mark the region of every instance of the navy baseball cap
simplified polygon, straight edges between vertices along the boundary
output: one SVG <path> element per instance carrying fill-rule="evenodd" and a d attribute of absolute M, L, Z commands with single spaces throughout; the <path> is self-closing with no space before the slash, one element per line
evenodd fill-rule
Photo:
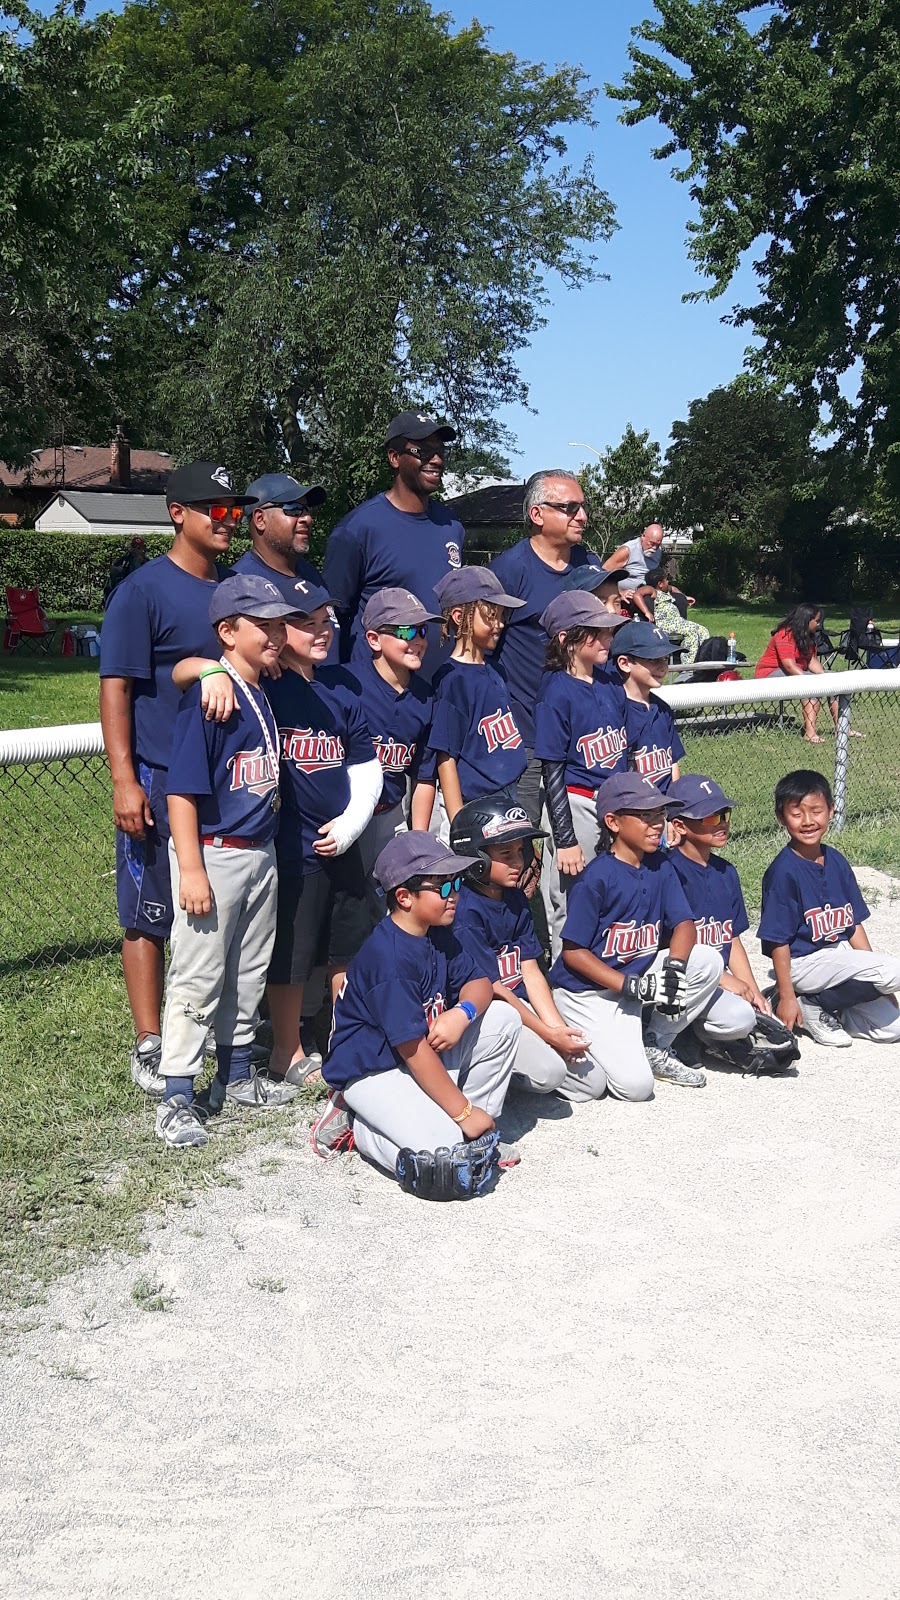
<path fill-rule="evenodd" d="M 311 509 L 320 505 L 326 500 L 326 490 L 320 485 L 306 485 L 284 473 L 271 472 L 263 475 L 247 486 L 246 494 L 255 498 L 258 508 L 268 506 L 281 506 L 301 500 L 305 500 Z"/>
<path fill-rule="evenodd" d="M 445 611 L 475 601 L 480 600 L 512 609 L 518 609 L 526 604 L 525 600 L 506 594 L 495 574 L 485 567 L 466 566 L 451 571 L 435 585 L 434 591 Z"/>
<path fill-rule="evenodd" d="M 198 461 L 186 464 L 176 469 L 169 477 L 166 488 L 166 505 L 177 503 L 181 505 L 208 504 L 224 501 L 239 505 L 255 504 L 255 496 L 249 493 L 243 497 L 238 494 L 231 474 L 224 466 L 215 463 Z"/>
<path fill-rule="evenodd" d="M 397 587 L 388 587 L 378 591 L 369 598 L 361 618 L 363 631 L 375 631 L 386 626 L 399 625 L 420 625 L 430 621 L 440 621 L 441 617 L 437 614 L 428 612 L 416 595 L 405 589 Z"/>
<path fill-rule="evenodd" d="M 296 608 L 286 602 L 280 590 L 268 579 L 249 573 L 232 573 L 224 578 L 215 589 L 209 605 L 209 618 L 213 624 L 231 616 L 246 616 L 266 620 L 288 617 L 298 614 Z"/>
<path fill-rule="evenodd" d="M 737 802 L 727 797 L 719 785 L 711 778 L 702 775 L 688 774 L 671 783 L 667 799 L 678 802 L 673 815 L 693 820 L 700 820 L 722 809 L 733 809 Z"/>
<path fill-rule="evenodd" d="M 575 568 L 567 574 L 563 580 L 562 587 L 563 591 L 585 591 L 594 592 L 603 583 L 614 579 L 615 575 L 608 572 L 603 568 L 590 565 L 583 565 Z"/>
<path fill-rule="evenodd" d="M 317 609 L 323 606 L 331 606 L 333 602 L 332 598 L 324 587 L 314 583 L 310 580 L 296 579 L 292 586 L 296 598 L 293 608 L 294 615 L 309 616 Z"/>
<path fill-rule="evenodd" d="M 396 834 L 381 851 L 374 864 L 373 875 L 385 892 L 404 884 L 412 877 L 420 875 L 438 875 L 445 879 L 455 877 L 480 861 L 478 855 L 462 855 L 450 850 L 431 834 L 423 831 L 409 831 Z"/>
<path fill-rule="evenodd" d="M 617 613 L 609 612 L 597 595 L 582 591 L 571 590 L 561 592 L 550 602 L 541 615 L 539 622 L 551 638 L 576 626 L 611 631 L 628 625 L 626 619 Z"/>
<path fill-rule="evenodd" d="M 644 659 L 657 659 L 672 655 L 678 648 L 663 630 L 646 621 L 632 621 L 619 632 L 614 644 L 613 653 L 616 657 L 623 655 Z"/>
<path fill-rule="evenodd" d="M 673 803 L 668 795 L 663 793 L 650 779 L 641 777 L 637 772 L 630 771 L 612 775 L 598 789 L 595 802 L 598 817 L 601 821 L 606 813 L 623 810 L 646 811 L 661 809 L 673 811 Z"/>
<path fill-rule="evenodd" d="M 386 447 L 399 440 L 406 439 L 417 441 L 436 435 L 446 442 L 454 441 L 457 437 L 455 429 L 439 422 L 437 418 L 423 411 L 406 410 L 394 417 L 388 427 L 386 435 Z"/>

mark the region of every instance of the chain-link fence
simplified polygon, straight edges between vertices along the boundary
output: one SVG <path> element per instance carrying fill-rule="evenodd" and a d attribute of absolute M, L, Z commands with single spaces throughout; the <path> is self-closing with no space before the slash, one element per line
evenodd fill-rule
<path fill-rule="evenodd" d="M 761 876 L 784 839 L 774 818 L 772 799 L 777 778 L 801 766 L 825 772 L 836 791 L 835 841 L 851 859 L 900 875 L 900 671 L 838 673 L 816 678 L 822 745 L 803 742 L 802 698 L 809 698 L 810 678 L 666 688 L 663 693 L 673 707 L 686 751 L 683 769 L 712 775 L 740 805 L 734 814 L 729 853 L 740 871 L 749 908 L 758 909 Z M 111 788 L 98 724 L 0 733 L 0 970 L 61 964 L 73 956 L 114 948 L 117 942 Z M 829 693 L 839 701 L 838 730 L 835 734 L 828 703 Z"/>

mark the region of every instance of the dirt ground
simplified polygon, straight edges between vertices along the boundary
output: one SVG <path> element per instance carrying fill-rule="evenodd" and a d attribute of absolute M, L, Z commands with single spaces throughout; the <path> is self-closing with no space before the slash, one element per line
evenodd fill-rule
<path fill-rule="evenodd" d="M 522 1137 L 523 1163 L 479 1202 L 450 1206 L 418 1204 L 352 1156 L 324 1165 L 301 1138 L 248 1156 L 235 1168 L 240 1184 L 202 1195 L 194 1207 L 148 1221 L 144 1256 L 106 1261 L 53 1287 L 45 1306 L 25 1312 L 0 1364 L 0 1594 L 13 1597 L 364 1600 L 374 1597 L 634 1597 L 744 1600 L 898 1596 L 897 1440 L 900 1435 L 900 1046 L 823 1050 L 806 1040 L 797 1078 L 753 1080 L 713 1069 L 702 1093 L 660 1086 L 652 1104 L 573 1107 L 523 1096 L 510 1102 L 504 1134 Z M 860 876 L 881 891 L 870 925 L 873 944 L 900 948 L 900 900 L 877 873 Z M 160 1285 L 167 1310 L 148 1311 L 131 1293 L 137 1279 Z"/>

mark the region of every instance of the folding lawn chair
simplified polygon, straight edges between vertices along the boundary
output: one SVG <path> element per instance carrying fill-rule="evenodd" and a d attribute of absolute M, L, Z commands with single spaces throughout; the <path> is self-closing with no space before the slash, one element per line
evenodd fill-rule
<path fill-rule="evenodd" d="M 4 636 L 4 649 L 11 653 L 21 646 L 34 649 L 38 653 L 51 654 L 58 626 L 48 620 L 40 601 L 38 588 L 24 589 L 6 586 L 7 608 Z"/>
<path fill-rule="evenodd" d="M 839 648 L 845 656 L 850 666 L 863 669 L 900 666 L 900 645 L 884 645 L 881 631 L 874 623 L 872 605 L 858 605 L 850 608 L 850 627 L 840 635 Z"/>
<path fill-rule="evenodd" d="M 840 648 L 840 643 L 836 646 L 825 628 L 824 619 L 817 629 L 814 638 L 818 657 L 827 671 L 834 670 L 834 664 Z"/>

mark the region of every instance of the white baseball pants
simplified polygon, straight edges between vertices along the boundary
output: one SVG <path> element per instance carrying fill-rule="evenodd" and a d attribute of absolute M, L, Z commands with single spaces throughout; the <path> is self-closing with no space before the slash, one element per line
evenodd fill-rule
<path fill-rule="evenodd" d="M 791 959 L 791 981 L 798 996 L 826 991 L 829 986 L 850 979 L 870 982 L 882 991 L 882 997 L 843 1010 L 840 1015 L 841 1024 L 850 1035 L 874 1042 L 900 1042 L 900 1013 L 890 997 L 900 991 L 900 959 L 877 951 L 855 950 L 846 941 L 831 947 L 824 947 L 807 956 Z"/>
<path fill-rule="evenodd" d="M 557 853 L 546 812 L 543 825 L 552 835 L 544 843 L 541 871 L 540 890 L 546 910 L 551 942 L 551 956 L 555 962 L 562 950 L 562 930 L 567 914 L 568 893 L 579 877 L 560 874 L 557 863 Z M 587 866 L 596 857 L 600 837 L 600 830 L 594 801 L 578 794 L 568 793 L 574 830 Z"/>

